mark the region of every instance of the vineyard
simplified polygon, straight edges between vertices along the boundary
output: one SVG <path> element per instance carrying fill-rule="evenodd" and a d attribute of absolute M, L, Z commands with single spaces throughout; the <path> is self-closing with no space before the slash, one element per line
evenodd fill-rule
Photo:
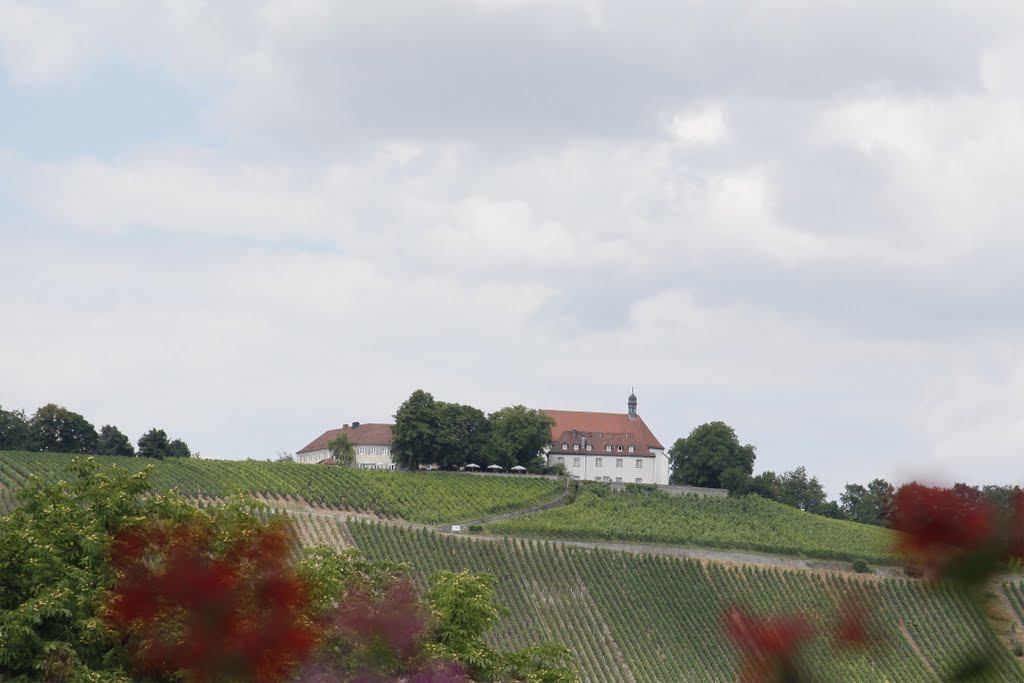
<path fill-rule="evenodd" d="M 876 563 L 892 562 L 890 532 L 880 528 L 812 515 L 760 497 L 724 498 L 673 496 L 652 492 L 596 493 L 585 489 L 574 504 L 490 524 L 486 528 L 496 534 L 523 535 L 542 537 L 641 542 L 693 546 L 852 561 L 858 559 Z"/>
<path fill-rule="evenodd" d="M 555 499 L 561 491 L 558 481 L 533 477 L 493 476 L 453 473 L 418 473 L 374 471 L 283 462 L 180 459 L 153 460 L 107 456 L 95 456 L 100 465 L 139 471 L 148 466 L 154 466 L 150 479 L 157 491 L 176 488 L 184 495 L 196 498 L 219 498 L 241 492 L 276 498 L 302 499 L 311 504 L 336 509 L 366 512 L 426 524 L 467 521 L 512 510 L 527 508 Z M 70 454 L 3 452 L 0 456 L 0 513 L 10 510 L 15 503 L 13 493 L 34 474 L 46 481 L 55 481 L 67 477 Z"/>
<path fill-rule="evenodd" d="M 409 562 L 421 582 L 436 570 L 465 568 L 495 574 L 499 598 L 510 612 L 492 636 L 495 646 L 511 648 L 550 639 L 564 643 L 575 653 L 584 681 L 597 683 L 735 680 L 739 657 L 721 630 L 721 614 L 732 604 L 757 613 L 803 613 L 815 615 L 821 624 L 829 622 L 846 598 L 868 607 L 885 646 L 864 651 L 837 651 L 825 636 L 808 648 L 809 662 L 823 681 L 904 682 L 933 682 L 945 679 L 948 668 L 965 659 L 970 646 L 985 648 L 996 664 L 989 681 L 1024 681 L 1024 671 L 1000 642 L 983 614 L 963 594 L 951 589 L 931 589 L 921 582 L 907 579 L 882 579 L 756 567 L 577 548 L 542 541 L 474 540 L 376 523 L 351 522 L 351 536 L 369 558 Z"/>

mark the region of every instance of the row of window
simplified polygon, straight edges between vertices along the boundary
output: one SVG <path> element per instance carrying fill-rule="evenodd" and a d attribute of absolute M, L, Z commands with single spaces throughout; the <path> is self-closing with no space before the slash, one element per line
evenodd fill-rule
<path fill-rule="evenodd" d="M 581 457 L 573 457 L 573 467 L 581 467 Z M 635 467 L 642 470 L 644 459 L 635 459 Z M 599 457 L 595 459 L 595 467 L 603 467 L 603 458 Z M 623 458 L 617 458 L 615 466 L 619 468 L 623 467 Z M 565 464 L 565 457 L 559 456 L 557 460 L 558 464 Z"/>
<path fill-rule="evenodd" d="M 361 454 L 376 455 L 389 455 L 389 447 L 385 446 L 358 446 L 356 449 L 357 453 Z"/>
<path fill-rule="evenodd" d="M 595 480 L 596 481 L 612 482 L 612 478 L 608 476 L 603 477 L 596 477 Z M 623 481 L 622 477 L 615 477 L 614 481 L 617 483 L 622 483 Z M 635 478 L 635 483 L 640 484 L 644 483 L 642 478 Z"/>
<path fill-rule="evenodd" d="M 568 450 L 568 444 L 564 441 L 561 445 L 561 450 L 565 451 Z M 635 452 L 635 447 L 632 445 L 628 445 L 628 452 L 631 453 Z M 593 450 L 592 444 L 586 444 L 585 450 L 589 451 Z M 580 450 L 580 444 L 573 444 L 573 450 L 578 451 Z M 612 452 L 612 445 L 606 445 L 606 452 Z M 623 445 L 618 445 L 616 449 L 619 452 L 623 452 Z"/>

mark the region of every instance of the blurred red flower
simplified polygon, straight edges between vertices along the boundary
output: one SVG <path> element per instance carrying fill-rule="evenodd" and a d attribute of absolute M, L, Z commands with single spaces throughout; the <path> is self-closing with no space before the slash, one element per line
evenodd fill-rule
<path fill-rule="evenodd" d="M 210 525 L 198 524 L 169 526 L 149 524 L 122 531 L 112 542 L 111 561 L 117 576 L 106 612 L 108 623 L 128 636 L 135 654 L 135 665 L 142 674 L 165 677 L 180 672 L 187 681 L 241 680 L 268 683 L 286 678 L 289 672 L 311 652 L 316 642 L 311 621 L 306 617 L 307 588 L 290 570 L 288 561 L 292 542 L 288 527 L 279 524 L 248 531 L 220 552 L 213 550 L 214 533 Z"/>
<path fill-rule="evenodd" d="M 899 533 L 897 545 L 900 551 L 932 572 L 939 573 L 949 561 L 965 553 L 978 550 L 992 542 L 997 528 L 995 511 L 990 504 L 975 497 L 963 495 L 952 489 L 925 486 L 917 483 L 911 483 L 900 488 L 894 498 L 889 519 L 890 527 Z"/>
<path fill-rule="evenodd" d="M 814 630 L 807 618 L 801 615 L 787 616 L 769 615 L 765 617 L 751 616 L 735 606 L 728 609 L 725 614 L 725 632 L 738 645 L 744 656 L 740 679 L 744 683 L 765 683 L 794 676 L 794 660 L 799 651 L 813 636 Z"/>

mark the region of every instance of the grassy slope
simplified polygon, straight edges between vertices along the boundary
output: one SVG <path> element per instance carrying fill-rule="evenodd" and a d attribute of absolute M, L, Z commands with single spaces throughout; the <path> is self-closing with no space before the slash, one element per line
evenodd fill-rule
<path fill-rule="evenodd" d="M 766 553 L 846 560 L 861 558 L 871 562 L 882 563 L 892 561 L 889 551 L 891 532 L 880 528 L 816 516 L 755 496 L 737 499 L 688 496 L 674 497 L 659 493 L 609 493 L 602 496 L 585 491 L 570 505 L 488 525 L 488 530 L 497 533 L 546 537 L 630 541 L 756 551 Z"/>
<path fill-rule="evenodd" d="M 721 629 L 722 613 L 732 604 L 757 613 L 805 613 L 815 615 L 819 633 L 807 656 L 822 681 L 934 683 L 929 664 L 941 675 L 975 646 L 986 650 L 997 664 L 985 681 L 1024 681 L 1024 672 L 1001 644 L 983 614 L 962 594 L 947 590 L 935 591 L 916 580 L 868 578 L 824 572 L 786 570 L 575 548 L 541 541 L 475 540 L 378 524 L 349 523 L 355 542 L 370 558 L 407 561 L 422 581 L 438 569 L 485 571 L 495 576 L 498 597 L 510 612 L 491 636 L 497 646 L 513 648 L 553 638 L 573 650 L 586 683 L 736 680 L 738 654 Z M 843 600 L 849 598 L 868 607 L 886 646 L 870 651 L 835 650 L 829 643 L 830 624 Z M 904 634 L 904 628 L 917 645 L 920 657 Z"/>
<path fill-rule="evenodd" d="M 461 522 L 511 510 L 527 508 L 554 499 L 560 491 L 560 483 L 551 480 L 531 477 L 501 477 L 453 473 L 414 473 L 374 471 L 291 463 L 189 459 L 153 460 L 97 456 L 101 464 L 135 470 L 154 465 L 151 480 L 158 491 L 176 487 L 187 496 L 225 497 L 239 491 L 281 497 L 301 497 L 311 503 L 338 508 L 367 511 L 421 523 Z M 63 454 L 0 452 L 0 513 L 10 502 L 9 493 L 24 483 L 30 474 L 37 474 L 45 480 L 55 480 L 67 477 L 67 468 L 73 456 Z"/>

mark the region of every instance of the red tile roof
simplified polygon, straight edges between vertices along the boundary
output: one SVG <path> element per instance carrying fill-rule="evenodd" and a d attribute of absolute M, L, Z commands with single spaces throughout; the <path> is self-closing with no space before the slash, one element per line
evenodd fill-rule
<path fill-rule="evenodd" d="M 351 443 L 356 446 L 361 445 L 382 445 L 391 446 L 393 424 L 371 424 L 367 423 L 353 427 L 346 425 L 341 428 L 326 431 L 306 446 L 295 453 L 301 453 L 327 449 L 327 444 L 337 436 L 343 433 L 347 434 Z"/>
<path fill-rule="evenodd" d="M 639 415 L 631 419 L 628 414 L 553 410 L 542 409 L 542 411 L 553 419 L 555 423 L 551 429 L 552 442 L 557 442 L 559 447 L 554 450 L 560 450 L 561 437 L 566 432 L 575 431 L 586 435 L 588 439 L 593 439 L 595 453 L 598 449 L 597 440 L 601 440 L 601 451 L 608 442 L 614 447 L 620 444 L 625 446 L 634 445 L 637 451 L 647 452 L 651 449 L 663 450 L 664 448 Z"/>

